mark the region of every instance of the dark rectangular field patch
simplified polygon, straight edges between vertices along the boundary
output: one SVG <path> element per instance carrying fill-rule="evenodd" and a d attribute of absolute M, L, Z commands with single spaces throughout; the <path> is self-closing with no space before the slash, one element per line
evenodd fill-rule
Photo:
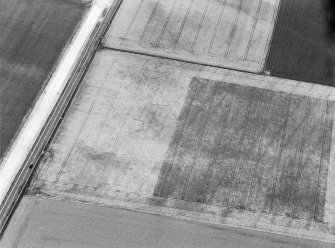
<path fill-rule="evenodd" d="M 80 0 L 0 0 L 0 100 L 0 161 L 22 124 L 25 117 L 29 112 L 33 106 L 39 94 L 43 89 L 57 62 L 61 55 L 63 50 L 73 35 L 86 9 L 87 4 Z"/>
<path fill-rule="evenodd" d="M 334 48 L 334 44 L 330 40 L 327 34 L 327 28 L 325 14 L 325 6 L 322 4 L 327 1 L 317 0 L 282 0 L 275 28 L 266 66 L 266 70 L 270 72 L 272 76 L 322 84 L 327 85 L 334 85 L 334 76 L 335 66 L 334 61 L 335 57 Z"/>
<path fill-rule="evenodd" d="M 191 83 L 181 112 L 154 192 L 155 196 L 163 197 L 248 210 L 284 215 L 295 218 L 301 218 L 323 221 L 328 165 L 329 161 L 335 102 L 252 87 L 200 79 L 193 79 Z"/>

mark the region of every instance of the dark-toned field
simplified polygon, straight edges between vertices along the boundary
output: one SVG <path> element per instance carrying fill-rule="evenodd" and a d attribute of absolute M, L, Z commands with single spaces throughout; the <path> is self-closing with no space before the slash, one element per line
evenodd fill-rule
<path fill-rule="evenodd" d="M 24 118 L 32 107 L 34 102 L 44 86 L 63 50 L 73 35 L 76 28 L 86 8 L 86 4 L 79 0 L 31 0 L 27 1 L 23 0 L 0 0 L 0 99 L 0 160 L 1 160 L 21 125 Z"/>
<path fill-rule="evenodd" d="M 329 85 L 333 85 L 334 79 L 334 58 L 333 45 L 327 34 L 327 28 L 324 8 L 322 0 L 282 0 L 277 22 L 275 28 L 271 47 L 266 66 L 266 70 L 270 71 L 273 76 Z"/>
<path fill-rule="evenodd" d="M 159 182 L 155 189 L 154 195 L 162 197 L 171 197 L 176 199 L 266 212 L 319 221 L 323 221 L 324 207 L 332 128 L 333 124 L 334 102 L 268 90 L 200 79 L 194 79 L 191 84 L 172 139 L 169 148 L 167 157 L 163 165 Z"/>

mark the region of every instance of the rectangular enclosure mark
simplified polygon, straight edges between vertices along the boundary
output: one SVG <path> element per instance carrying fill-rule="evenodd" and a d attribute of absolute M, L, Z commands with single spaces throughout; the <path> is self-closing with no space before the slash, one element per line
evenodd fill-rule
<path fill-rule="evenodd" d="M 172 138 L 154 193 L 157 196 L 247 210 L 258 211 L 317 221 L 323 221 L 327 177 L 335 102 L 308 97 L 222 82 L 213 81 L 194 78 L 191 83 Z"/>

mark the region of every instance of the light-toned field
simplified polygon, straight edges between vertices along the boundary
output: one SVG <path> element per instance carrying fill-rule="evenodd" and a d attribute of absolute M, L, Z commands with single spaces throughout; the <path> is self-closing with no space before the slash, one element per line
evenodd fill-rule
<path fill-rule="evenodd" d="M 150 54 L 194 62 L 203 64 L 256 72 L 262 71 L 269 45 L 279 4 L 279 0 L 189 0 L 125 0 L 122 5 L 105 38 L 104 46 L 113 48 Z"/>
<path fill-rule="evenodd" d="M 244 227 L 334 241 L 333 231 L 334 217 L 334 168 L 330 165 L 334 162 L 333 129 L 335 90 L 329 87 L 232 71 L 103 49 L 97 53 L 73 101 L 47 151 L 32 182 L 30 192 L 116 206 L 141 211 L 158 213 L 193 220 Z"/>
<path fill-rule="evenodd" d="M 332 248 L 333 244 L 295 238 L 295 237 L 276 235 L 268 233 L 227 227 L 223 228 L 206 224 L 180 221 L 176 219 L 101 206 L 64 201 L 45 199 L 30 196 L 24 198 L 15 213 L 0 244 L 0 248 L 54 248 L 58 247 L 67 248 L 105 248 L 122 247 L 143 248 L 150 247 L 173 248 L 177 247 L 190 248 L 257 248 L 261 247 L 272 248 Z"/>

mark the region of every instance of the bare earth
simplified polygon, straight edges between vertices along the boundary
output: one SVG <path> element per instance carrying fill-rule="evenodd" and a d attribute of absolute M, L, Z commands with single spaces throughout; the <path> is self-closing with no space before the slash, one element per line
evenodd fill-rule
<path fill-rule="evenodd" d="M 68 111 L 40 165 L 30 188 L 31 192 L 74 198 L 90 202 L 100 202 L 111 205 L 157 212 L 199 220 L 294 234 L 302 236 L 327 238 L 333 241 L 334 198 L 331 190 L 335 171 L 329 164 L 334 159 L 333 134 L 334 90 L 325 86 L 315 85 L 207 67 L 138 55 L 103 50 L 97 53 Z"/>
<path fill-rule="evenodd" d="M 170 0 L 166 1 L 160 0 L 124 0 L 117 15 L 106 36 L 104 44 L 109 47 L 129 51 L 133 51 L 184 60 L 192 62 L 249 71 L 260 72 L 263 68 L 273 28 L 279 0 L 254 0 L 250 1 L 228 0 Z"/>

